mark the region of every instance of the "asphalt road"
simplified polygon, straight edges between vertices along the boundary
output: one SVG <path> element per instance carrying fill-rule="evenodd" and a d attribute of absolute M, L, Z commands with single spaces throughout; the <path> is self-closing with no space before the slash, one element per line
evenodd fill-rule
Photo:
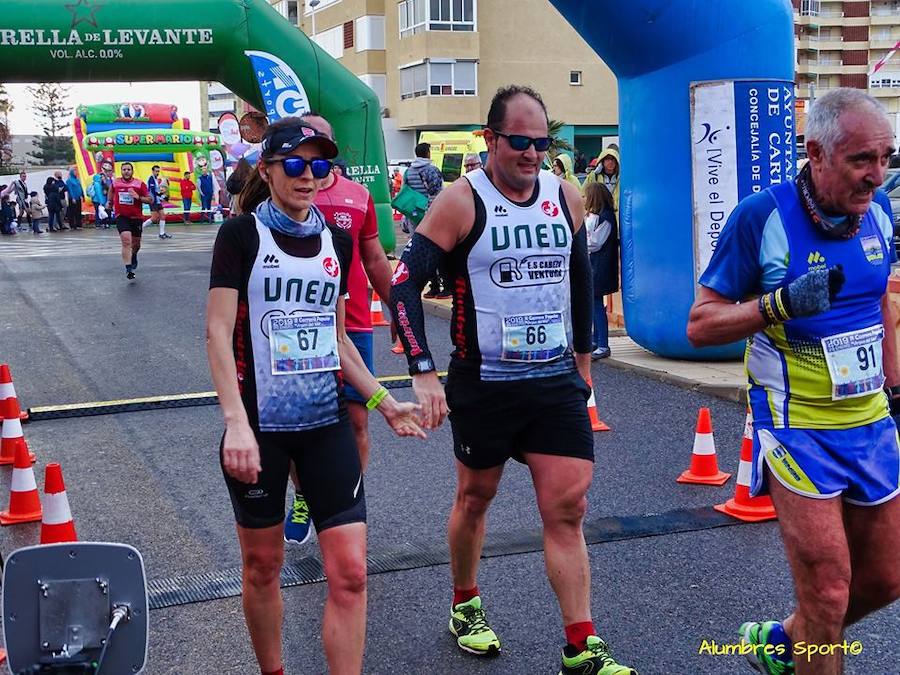
<path fill-rule="evenodd" d="M 176 238 L 162 242 L 149 230 L 135 284 L 126 283 L 114 232 L 94 230 L 40 237 L 26 234 L 0 240 L 0 360 L 11 366 L 21 404 L 37 406 L 211 390 L 205 354 L 204 311 L 213 228 L 169 228 Z M 37 480 L 42 485 L 44 464 L 61 461 L 80 540 L 129 542 L 142 552 L 150 580 L 234 570 L 240 562 L 230 505 L 218 465 L 217 448 L 222 426 L 218 407 L 209 406 L 37 422 L 25 426 L 26 439 L 38 457 Z M 791 609 L 792 587 L 775 523 L 656 534 L 590 545 L 595 621 L 619 658 L 647 675 L 725 674 L 751 672 L 739 657 L 700 654 L 703 639 L 734 644 L 738 625 L 748 619 L 781 617 Z M 458 652 L 446 629 L 450 582 L 446 564 L 431 564 L 370 575 L 366 672 L 385 675 L 431 673 L 556 673 L 562 639 L 559 613 L 544 575 L 542 555 L 533 548 L 506 552 L 503 541 L 538 537 L 540 524 L 527 470 L 511 461 L 488 519 L 488 544 L 501 554 L 484 560 L 479 582 L 490 618 L 505 647 L 499 658 L 483 660 Z M 721 503 L 733 494 L 734 480 L 720 488 L 678 485 L 673 479 L 688 465 L 697 408 L 710 406 L 721 467 L 736 471 L 744 414 L 743 407 L 597 363 L 592 371 L 601 415 L 613 431 L 595 435 L 597 460 L 587 519 L 625 518 L 623 527 L 650 521 L 653 515 Z M 412 549 L 445 552 L 445 528 L 455 483 L 449 428 L 437 429 L 426 441 L 396 440 L 378 415 L 372 415 L 372 460 L 366 477 L 370 552 L 387 555 Z M 257 673 L 237 597 L 152 610 L 148 674 Z M 286 589 L 285 662 L 288 673 L 324 673 L 320 617 L 326 585 L 315 583 Z M 900 606 L 896 605 L 854 626 L 847 637 L 863 641 L 863 654 L 847 658 L 847 673 L 896 674 L 900 660 Z M 405 360 L 390 353 L 386 328 L 376 330 L 377 369 L 381 375 L 405 373 Z M 0 551 L 37 542 L 38 524 L 0 529 Z M 450 351 L 447 322 L 428 316 L 429 341 L 442 367 Z M 287 550 L 289 563 L 318 553 L 316 544 Z M 6 500 L 11 471 L 0 470 L 0 499 Z M 408 399 L 412 391 L 403 388 L 394 394 Z"/>

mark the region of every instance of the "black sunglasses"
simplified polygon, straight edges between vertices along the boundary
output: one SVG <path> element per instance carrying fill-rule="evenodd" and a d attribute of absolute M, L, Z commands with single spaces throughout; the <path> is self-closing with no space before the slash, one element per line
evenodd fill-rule
<path fill-rule="evenodd" d="M 287 157 L 282 159 L 267 159 L 264 161 L 268 164 L 280 163 L 282 165 L 285 175 L 292 178 L 302 175 L 305 171 L 307 166 L 310 167 L 313 177 L 317 179 L 325 178 L 332 169 L 333 165 L 332 160 L 317 158 L 309 160 L 299 157 Z"/>
<path fill-rule="evenodd" d="M 494 129 L 491 129 L 495 134 L 506 138 L 511 148 L 516 151 L 520 152 L 524 152 L 533 144 L 536 152 L 546 152 L 549 148 L 552 142 L 552 138 L 546 137 L 533 138 L 528 136 L 512 134 L 512 135 L 503 133 Z"/>

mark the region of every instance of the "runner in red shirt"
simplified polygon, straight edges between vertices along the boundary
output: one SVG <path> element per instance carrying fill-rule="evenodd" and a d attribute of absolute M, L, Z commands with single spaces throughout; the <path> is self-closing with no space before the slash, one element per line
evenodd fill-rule
<path fill-rule="evenodd" d="M 356 347 L 370 372 L 374 375 L 373 337 L 369 301 L 369 283 L 385 302 L 389 296 L 392 270 L 378 238 L 377 220 L 373 200 L 367 189 L 358 183 L 332 172 L 322 180 L 314 203 L 323 213 L 327 222 L 349 233 L 353 243 L 353 253 L 349 273 L 345 323 L 347 334 Z M 366 399 L 346 382 L 344 390 L 351 422 L 359 451 L 362 470 L 366 470 L 369 452 L 368 429 L 368 412 L 365 405 Z M 303 543 L 309 535 L 310 519 L 304 498 L 298 489 L 290 516 L 285 521 L 285 540 Z M 300 116 L 304 122 L 333 140 L 333 131 L 329 122 L 319 114 L 311 111 Z"/>
<path fill-rule="evenodd" d="M 143 204 L 152 202 L 146 183 L 133 177 L 133 164 L 124 161 L 121 165 L 122 176 L 114 180 L 109 193 L 106 207 L 108 212 L 115 212 L 117 230 L 120 235 L 122 259 L 125 264 L 126 278 L 132 280 L 136 278 L 135 271 L 138 265 L 137 254 L 141 246 L 143 215 Z"/>

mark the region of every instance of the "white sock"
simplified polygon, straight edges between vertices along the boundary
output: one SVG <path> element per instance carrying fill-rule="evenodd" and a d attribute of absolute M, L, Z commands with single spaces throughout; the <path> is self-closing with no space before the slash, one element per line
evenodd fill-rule
<path fill-rule="evenodd" d="M 142 222 L 142 227 L 148 227 L 152 222 L 153 221 L 149 218 Z"/>
<path fill-rule="evenodd" d="M 165 230 L 166 222 L 164 218 L 161 218 L 159 222 L 159 235 L 161 236 L 165 234 Z"/>

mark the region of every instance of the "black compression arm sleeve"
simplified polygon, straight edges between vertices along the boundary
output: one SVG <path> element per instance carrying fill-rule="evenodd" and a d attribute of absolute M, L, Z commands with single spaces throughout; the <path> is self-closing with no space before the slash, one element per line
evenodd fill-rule
<path fill-rule="evenodd" d="M 396 320 L 398 335 L 403 345 L 410 367 L 417 361 L 431 357 L 426 338 L 421 293 L 428 280 L 433 277 L 445 253 L 440 247 L 423 235 L 414 233 L 402 254 L 400 262 L 393 276 L 390 301 L 391 311 Z"/>
<path fill-rule="evenodd" d="M 575 353 L 590 353 L 592 343 L 593 283 L 585 227 L 582 226 L 574 236 L 570 259 L 570 274 L 573 334 L 573 345 Z"/>

